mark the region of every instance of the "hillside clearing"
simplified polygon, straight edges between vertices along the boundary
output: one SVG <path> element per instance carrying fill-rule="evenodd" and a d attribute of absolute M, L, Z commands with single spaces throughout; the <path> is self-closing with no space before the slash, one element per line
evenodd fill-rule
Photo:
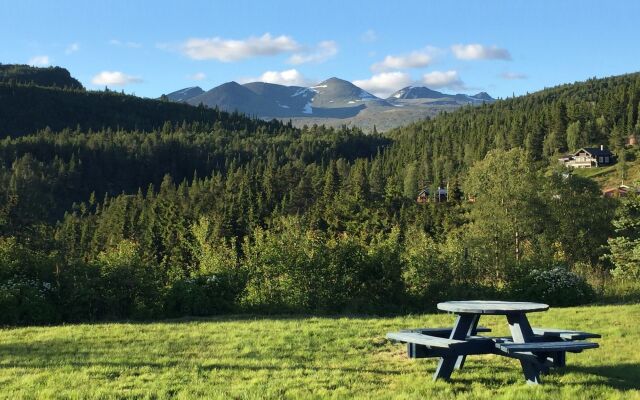
<path fill-rule="evenodd" d="M 554 326 L 602 333 L 599 349 L 568 356 L 568 368 L 543 377 L 544 385 L 535 388 L 524 385 L 518 362 L 494 356 L 469 357 L 464 370 L 454 373 L 451 383 L 431 383 L 431 376 L 436 366 L 436 359 L 411 360 L 406 358 L 404 346 L 392 344 L 384 339 L 385 332 L 407 327 L 452 325 L 453 317 L 446 314 L 421 315 L 387 318 L 347 317 L 224 317 L 212 319 L 168 321 L 153 323 L 117 323 L 15 328 L 3 329 L 0 338 L 0 398 L 163 398 L 173 396 L 180 398 L 432 398 L 640 398 L 640 353 L 636 347 L 640 337 L 636 322 L 640 320 L 640 304 L 619 306 L 602 306 L 552 309 L 548 312 L 530 314 L 533 326 Z M 499 317 L 483 317 L 482 324 L 492 328 L 495 334 L 507 334 L 507 321 Z"/>
<path fill-rule="evenodd" d="M 574 172 L 583 177 L 590 178 L 597 182 L 603 189 L 616 186 L 623 183 L 636 187 L 640 181 L 640 161 L 636 149 L 632 149 L 633 155 L 633 160 L 627 162 L 626 179 L 622 180 L 618 165 L 616 164 L 609 166 L 598 168 L 575 169 Z"/>

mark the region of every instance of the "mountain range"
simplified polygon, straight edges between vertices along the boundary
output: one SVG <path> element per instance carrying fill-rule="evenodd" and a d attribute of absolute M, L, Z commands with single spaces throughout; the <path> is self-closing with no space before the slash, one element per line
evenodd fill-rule
<path fill-rule="evenodd" d="M 375 126 L 383 130 L 428 117 L 442 111 L 466 105 L 478 105 L 496 101 L 488 93 L 481 92 L 474 95 L 458 94 L 446 94 L 426 87 L 410 86 L 400 89 L 384 100 L 362 89 L 348 81 L 333 77 L 309 87 L 291 86 L 260 82 L 240 84 L 236 82 L 228 82 L 206 91 L 199 87 L 189 87 L 167 94 L 166 98 L 171 101 L 197 105 L 201 104 L 229 111 L 237 111 L 260 118 L 269 119 L 273 118 L 291 120 L 297 125 L 318 123 L 330 125 L 357 125 L 367 131 Z"/>

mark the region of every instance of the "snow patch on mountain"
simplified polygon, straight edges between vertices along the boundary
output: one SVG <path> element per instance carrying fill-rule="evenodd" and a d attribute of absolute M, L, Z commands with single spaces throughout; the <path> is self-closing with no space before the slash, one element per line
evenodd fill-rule
<path fill-rule="evenodd" d="M 315 92 L 312 88 L 302 88 L 298 90 L 295 93 L 290 96 L 292 97 L 296 97 L 301 95 L 308 96 L 312 91 Z"/>
<path fill-rule="evenodd" d="M 197 88 L 195 85 L 194 87 L 190 87 L 182 89 L 183 90 L 179 90 L 173 93 L 177 94 L 184 94 L 192 90 Z"/>
<path fill-rule="evenodd" d="M 363 90 L 362 90 L 359 95 L 361 100 L 363 100 L 363 101 L 375 99 L 376 97 L 369 93 Z"/>

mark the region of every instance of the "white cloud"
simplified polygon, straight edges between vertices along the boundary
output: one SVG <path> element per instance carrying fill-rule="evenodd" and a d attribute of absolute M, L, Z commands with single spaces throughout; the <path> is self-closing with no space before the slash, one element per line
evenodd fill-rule
<path fill-rule="evenodd" d="M 38 66 L 42 67 L 51 65 L 51 61 L 49 57 L 46 55 L 40 55 L 32 57 L 28 62 L 28 65 L 37 66 Z"/>
<path fill-rule="evenodd" d="M 206 74 L 202 72 L 196 72 L 196 73 L 189 75 L 186 77 L 190 80 L 193 80 L 198 81 L 206 79 Z"/>
<path fill-rule="evenodd" d="M 68 55 L 78 51 L 80 48 L 79 43 L 75 42 L 77 43 L 72 43 L 67 46 L 64 53 Z"/>
<path fill-rule="evenodd" d="M 115 46 L 133 48 L 141 48 L 142 44 L 140 43 L 131 41 L 123 42 L 117 39 L 111 39 L 108 43 L 111 45 Z"/>
<path fill-rule="evenodd" d="M 409 74 L 403 72 L 395 71 L 393 72 L 386 72 L 377 74 L 366 80 L 354 80 L 353 84 L 376 95 L 376 96 L 386 98 L 392 93 L 404 87 L 411 85 L 412 80 Z"/>
<path fill-rule="evenodd" d="M 179 46 L 179 50 L 191 59 L 200 60 L 206 60 L 213 59 L 224 62 L 230 62 L 260 56 L 264 56 L 275 55 L 283 53 L 297 51 L 300 46 L 290 37 L 284 35 L 273 37 L 268 33 L 258 37 L 250 37 L 243 40 L 223 39 L 219 37 L 207 38 L 191 38 L 187 40 Z M 167 48 L 172 46 L 160 44 L 159 47 L 163 48 Z"/>
<path fill-rule="evenodd" d="M 460 78 L 457 71 L 453 70 L 447 71 L 435 71 L 424 74 L 422 81 L 427 87 L 434 89 L 441 88 L 460 89 L 464 89 L 464 83 Z"/>
<path fill-rule="evenodd" d="M 337 54 L 338 50 L 337 44 L 333 41 L 321 41 L 316 48 L 309 52 L 302 52 L 294 54 L 289 58 L 288 62 L 291 64 L 298 65 L 300 64 L 313 62 L 314 63 L 319 63 L 323 62 Z"/>
<path fill-rule="evenodd" d="M 240 79 L 240 83 L 257 82 L 262 82 L 292 86 L 308 86 L 310 83 L 300 72 L 295 69 L 288 69 L 290 70 L 278 71 L 266 71 L 261 76 L 254 78 L 248 78 Z"/>
<path fill-rule="evenodd" d="M 494 59 L 511 60 L 511 56 L 508 50 L 495 46 L 486 46 L 479 44 L 459 44 L 451 46 L 451 48 L 456 58 L 463 60 L 481 60 Z"/>
<path fill-rule="evenodd" d="M 412 68 L 418 68 L 427 66 L 433 62 L 433 54 L 438 50 L 432 47 L 428 47 L 423 49 L 411 52 L 412 53 L 401 55 L 387 55 L 383 61 L 376 63 L 371 66 L 372 71 L 377 72 L 392 70 Z"/>
<path fill-rule="evenodd" d="M 373 29 L 369 29 L 363 33 L 360 38 L 362 42 L 369 43 L 375 42 L 378 39 L 377 34 Z"/>
<path fill-rule="evenodd" d="M 95 85 L 99 85 L 124 86 L 133 83 L 137 83 L 142 82 L 141 77 L 131 76 L 119 71 L 103 71 L 95 75 L 92 79 L 92 83 Z"/>
<path fill-rule="evenodd" d="M 526 74 L 513 72 L 504 72 L 499 76 L 503 79 L 508 80 L 518 80 L 527 79 L 528 77 Z"/>

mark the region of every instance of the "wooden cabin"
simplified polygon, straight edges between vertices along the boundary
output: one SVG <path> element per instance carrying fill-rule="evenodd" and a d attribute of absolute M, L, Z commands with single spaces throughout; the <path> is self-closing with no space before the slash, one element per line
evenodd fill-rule
<path fill-rule="evenodd" d="M 440 187 L 439 186 L 433 194 L 431 194 L 431 190 L 427 187 L 423 188 L 418 194 L 416 201 L 420 204 L 424 204 L 432 201 L 437 202 L 443 202 L 448 201 L 448 189 Z"/>
<path fill-rule="evenodd" d="M 626 185 L 622 184 L 618 186 L 606 188 L 602 190 L 603 197 L 611 198 L 615 198 L 626 197 L 630 193 L 637 192 L 636 190 Z"/>

